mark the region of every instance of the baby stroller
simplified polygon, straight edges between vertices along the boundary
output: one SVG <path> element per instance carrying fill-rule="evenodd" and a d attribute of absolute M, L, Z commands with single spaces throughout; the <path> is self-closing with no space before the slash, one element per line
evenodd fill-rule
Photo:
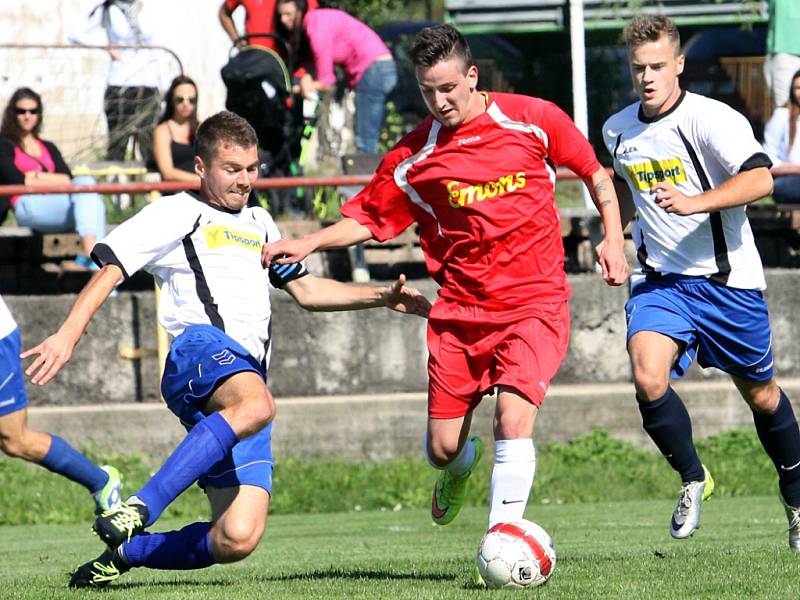
<path fill-rule="evenodd" d="M 259 139 L 262 177 L 300 175 L 298 164 L 304 130 L 302 103 L 294 101 L 291 90 L 290 69 L 278 53 L 270 49 L 259 46 L 247 45 L 234 53 L 235 43 L 228 62 L 221 70 L 221 75 L 227 90 L 226 108 L 246 119 L 254 128 Z M 294 190 L 271 190 L 268 196 L 271 211 L 276 215 L 286 211 L 293 212 L 297 210 L 297 195 Z M 250 34 L 241 38 L 237 42 L 255 37 L 269 37 L 274 39 L 286 49 L 286 55 L 290 56 L 288 48 L 281 38 L 272 34 Z"/>

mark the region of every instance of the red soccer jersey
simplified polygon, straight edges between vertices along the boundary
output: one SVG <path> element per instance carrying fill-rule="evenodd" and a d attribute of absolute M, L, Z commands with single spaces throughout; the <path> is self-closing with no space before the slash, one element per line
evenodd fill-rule
<path fill-rule="evenodd" d="M 386 155 L 368 186 L 341 208 L 342 214 L 364 224 L 380 242 L 394 237 L 416 221 L 419 225 L 420 242 L 429 272 L 441 287 L 440 296 L 463 305 L 477 306 L 492 311 L 536 312 L 536 304 L 565 301 L 570 292 L 563 267 L 564 255 L 558 211 L 554 200 L 555 166 L 566 166 L 585 179 L 601 168 L 589 143 L 562 110 L 546 100 L 513 94 L 488 93 L 486 112 L 455 129 L 447 129 L 430 116 Z"/>

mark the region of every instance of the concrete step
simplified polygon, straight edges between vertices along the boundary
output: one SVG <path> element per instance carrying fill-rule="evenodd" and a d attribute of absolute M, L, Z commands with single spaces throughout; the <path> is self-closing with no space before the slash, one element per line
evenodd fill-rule
<path fill-rule="evenodd" d="M 277 460 L 288 457 L 310 458 L 317 457 L 378 461 L 404 456 L 420 457 L 426 422 L 426 393 L 415 393 L 277 398 L 278 414 L 273 427 L 274 452 Z M 184 430 L 161 402 L 85 406 L 29 408 L 29 422 L 32 429 L 57 432 L 79 447 L 89 442 L 106 453 L 145 453 L 156 464 L 160 463 L 183 438 Z M 645 448 L 655 448 L 642 429 L 632 384 L 583 384 L 552 386 L 537 421 L 535 439 L 538 444 L 554 441 L 566 442 L 595 428 L 607 430 L 613 437 L 626 440 Z M 729 381 L 687 381 L 675 383 L 674 387 L 683 398 L 692 417 L 695 436 L 701 438 L 733 428 L 752 426 L 751 413 Z M 472 430 L 489 442 L 492 438 L 492 419 L 495 399 L 487 396 L 475 412 Z M 800 378 L 781 380 L 782 387 L 800 409 Z"/>

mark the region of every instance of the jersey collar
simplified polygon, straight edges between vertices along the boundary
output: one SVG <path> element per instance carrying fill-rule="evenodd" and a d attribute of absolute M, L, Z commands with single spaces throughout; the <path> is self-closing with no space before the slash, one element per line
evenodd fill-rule
<path fill-rule="evenodd" d="M 213 209 L 229 214 L 240 214 L 242 210 L 235 210 L 212 204 L 202 197 L 200 193 L 196 190 L 186 190 L 186 193 L 195 199 Z"/>
<path fill-rule="evenodd" d="M 687 91 L 683 88 L 679 97 L 673 106 L 667 112 L 651 117 L 645 116 L 640 102 L 638 113 L 638 119 L 642 122 L 647 124 L 656 122 L 672 114 L 680 105 L 684 99 Z"/>

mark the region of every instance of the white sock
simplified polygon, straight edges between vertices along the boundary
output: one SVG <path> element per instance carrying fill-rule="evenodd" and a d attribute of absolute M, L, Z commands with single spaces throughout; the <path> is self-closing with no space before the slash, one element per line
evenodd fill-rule
<path fill-rule="evenodd" d="M 536 456 L 532 438 L 509 440 L 499 440 L 495 442 L 495 461 L 492 475 L 490 491 L 489 529 L 497 523 L 521 520 L 523 516 L 535 476 Z"/>
<path fill-rule="evenodd" d="M 457 456 L 449 463 L 444 468 L 454 477 L 458 477 L 467 472 L 472 465 L 475 455 L 475 447 L 469 439 L 468 439 Z M 426 432 L 423 442 L 423 450 L 426 458 L 431 466 L 439 470 L 443 468 L 434 463 L 428 453 L 428 435 Z"/>

